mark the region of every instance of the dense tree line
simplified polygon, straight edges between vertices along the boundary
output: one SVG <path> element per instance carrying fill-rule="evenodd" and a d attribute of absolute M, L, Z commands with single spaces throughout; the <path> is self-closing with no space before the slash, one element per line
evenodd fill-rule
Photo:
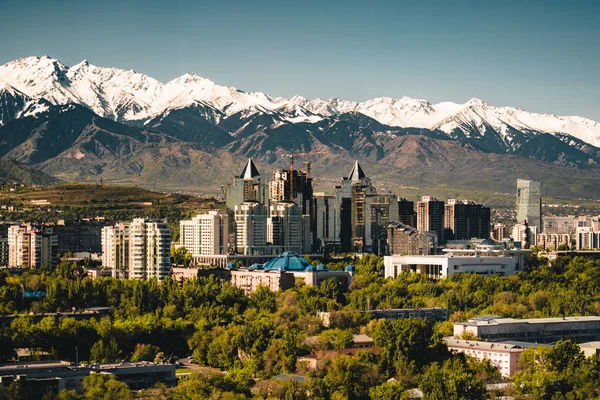
<path fill-rule="evenodd" d="M 76 265 L 62 263 L 52 272 L 29 272 L 19 275 L 0 270 L 0 313 L 24 313 L 0 329 L 0 358 L 11 358 L 11 349 L 20 347 L 41 348 L 61 359 L 74 361 L 78 351 L 79 361 L 104 362 L 123 360 L 160 360 L 191 353 L 199 363 L 226 371 L 225 375 L 206 376 L 190 375 L 174 389 L 158 387 L 137 395 L 151 398 L 256 398 L 325 399 L 401 399 L 407 388 L 420 387 L 428 399 L 486 398 L 485 383 L 500 380 L 499 372 L 487 362 L 481 363 L 467 357 L 450 354 L 440 338 L 452 334 L 451 322 L 435 324 L 411 319 L 393 321 L 373 320 L 363 309 L 435 306 L 448 307 L 452 322 L 480 314 L 495 314 L 512 317 L 528 317 L 597 314 L 599 309 L 600 263 L 581 258 L 557 262 L 549 266 L 542 262 L 530 261 L 528 271 L 509 277 L 494 276 L 458 275 L 446 280 L 433 281 L 416 274 L 404 274 L 393 280 L 382 278 L 382 258 L 365 256 L 355 262 L 356 274 L 348 291 L 335 280 L 326 280 L 319 288 L 303 285 L 276 294 L 263 286 L 247 297 L 241 289 L 213 277 L 202 277 L 181 283 L 168 278 L 164 282 L 87 278 Z M 543 399 L 554 396 L 599 396 L 593 384 L 598 376 L 597 359 L 584 360 L 573 348 L 560 345 L 553 350 L 531 350 L 524 353 L 524 370 L 516 377 L 517 387 L 514 394 Z M 363 351 L 354 356 L 323 357 L 316 371 L 309 371 L 297 358 L 306 353 L 340 349 L 351 343 L 353 332 L 370 334 L 381 351 L 377 354 Z M 49 312 L 77 310 L 94 306 L 109 306 L 112 315 L 86 319 L 75 316 L 41 315 Z M 88 382 L 86 393 L 107 393 L 107 386 L 120 391 L 115 382 Z M 268 379 L 279 373 L 300 373 L 308 378 L 303 382 L 281 382 Z M 44 299 L 24 300 L 22 294 L 26 289 L 46 291 Z M 331 327 L 323 327 L 316 311 L 331 311 Z M 63 393 L 71 398 L 78 398 L 76 393 Z M 586 371 L 575 379 L 575 371 Z M 536 386 L 531 382 L 548 382 Z"/>

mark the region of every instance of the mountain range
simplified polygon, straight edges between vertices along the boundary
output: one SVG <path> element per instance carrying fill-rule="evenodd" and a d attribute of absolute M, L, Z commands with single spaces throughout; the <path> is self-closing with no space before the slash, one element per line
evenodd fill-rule
<path fill-rule="evenodd" d="M 375 98 L 361 103 L 334 98 L 328 100 L 273 97 L 261 92 L 248 92 L 218 84 L 192 73 L 186 74 L 165 84 L 135 71 L 95 66 L 85 61 L 69 68 L 57 60 L 44 56 L 19 59 L 0 66 L 0 157 L 15 160 L 65 180 L 95 180 L 101 177 L 110 182 L 144 184 L 170 188 L 203 188 L 210 191 L 229 181 L 247 157 L 253 157 L 267 168 L 284 166 L 282 153 L 325 151 L 329 152 L 314 162 L 313 171 L 325 181 L 339 178 L 348 172 L 352 160 L 357 159 L 371 168 L 370 176 L 390 184 L 436 185 L 452 183 L 457 186 L 513 191 L 516 176 L 550 180 L 548 190 L 555 195 L 600 195 L 600 123 L 582 117 L 532 113 L 517 108 L 492 106 L 477 98 L 462 104 L 447 102 L 432 104 L 425 100 L 402 98 Z"/>

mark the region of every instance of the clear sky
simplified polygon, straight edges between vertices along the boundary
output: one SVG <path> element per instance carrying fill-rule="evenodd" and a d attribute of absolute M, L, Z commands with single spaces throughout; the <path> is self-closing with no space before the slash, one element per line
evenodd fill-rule
<path fill-rule="evenodd" d="M 216 82 L 251 91 L 262 91 L 274 96 L 335 97 L 360 101 L 379 96 L 424 98 L 432 102 L 446 101 L 463 102 L 476 96 L 493 105 L 510 105 L 537 112 L 584 116 L 600 121 L 600 1 L 545 0 L 413 1 L 311 1 L 259 1 L 215 0 L 207 2 L 179 0 L 162 1 L 92 0 L 56 1 L 0 0 L 0 64 L 29 55 L 49 55 L 70 66 L 86 59 L 96 65 L 133 69 L 166 82 L 186 72 L 195 72 Z"/>

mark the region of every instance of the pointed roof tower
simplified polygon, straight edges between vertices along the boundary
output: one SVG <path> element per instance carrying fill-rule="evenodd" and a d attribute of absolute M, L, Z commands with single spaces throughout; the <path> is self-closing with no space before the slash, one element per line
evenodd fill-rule
<path fill-rule="evenodd" d="M 260 175 L 254 163 L 253 162 L 252 158 L 249 158 L 247 163 L 243 170 L 242 171 L 239 176 L 239 178 L 244 179 L 251 179 Z"/>
<path fill-rule="evenodd" d="M 360 165 L 358 161 L 355 161 L 355 163 L 348 177 L 349 180 L 354 181 L 359 181 L 365 178 L 366 176 Z"/>

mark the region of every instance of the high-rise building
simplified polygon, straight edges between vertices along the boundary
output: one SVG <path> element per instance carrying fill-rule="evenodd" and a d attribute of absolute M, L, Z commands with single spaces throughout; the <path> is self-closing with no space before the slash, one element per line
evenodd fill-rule
<path fill-rule="evenodd" d="M 517 182 L 517 222 L 521 223 L 526 220 L 529 227 L 537 227 L 539 233 L 542 228 L 542 212 L 541 187 L 540 182 L 530 180 L 518 179 Z"/>
<path fill-rule="evenodd" d="M 480 238 L 484 239 L 490 237 L 490 219 L 491 215 L 490 208 L 472 201 L 462 201 L 454 199 L 449 199 L 444 210 L 444 218 L 445 240 L 469 240 L 475 238 Z"/>
<path fill-rule="evenodd" d="M 387 240 L 389 248 L 389 254 L 394 255 L 434 255 L 437 251 L 437 235 L 433 232 L 419 232 L 414 228 L 399 222 L 394 222 L 389 224 L 388 229 Z"/>
<path fill-rule="evenodd" d="M 266 250 L 267 222 L 267 209 L 262 203 L 247 201 L 234 205 L 235 227 L 235 235 L 236 253 L 244 255 L 260 255 L 265 254 Z"/>
<path fill-rule="evenodd" d="M 417 224 L 417 216 L 414 207 L 414 202 L 409 200 L 405 198 L 398 198 L 398 221 L 406 225 L 411 227 L 416 228 Z"/>
<path fill-rule="evenodd" d="M 99 253 L 102 251 L 101 242 L 101 230 L 105 223 L 95 220 L 79 220 L 68 219 L 64 220 L 59 220 L 57 224 L 52 227 L 53 232 L 58 238 L 58 252 L 62 254 L 68 251 L 75 252 L 86 252 Z"/>
<path fill-rule="evenodd" d="M 259 172 L 251 158 L 249 158 L 244 168 L 238 177 L 234 178 L 232 183 L 225 188 L 226 205 L 229 210 L 233 210 L 235 205 L 247 201 L 256 201 L 265 204 L 267 203 L 267 185 L 262 180 Z"/>
<path fill-rule="evenodd" d="M 160 281 L 170 275 L 170 253 L 171 233 L 167 223 L 163 220 L 138 218 L 131 222 L 103 228 L 102 233 L 103 257 L 103 266 L 112 269 L 114 278 L 150 279 L 154 278 Z"/>
<path fill-rule="evenodd" d="M 292 201 L 296 203 L 300 209 L 301 214 L 310 214 L 312 202 L 313 194 L 312 178 L 306 172 L 299 170 L 287 170 L 283 169 L 274 171 L 271 179 L 269 183 L 269 199 L 273 202 L 281 202 Z"/>
<path fill-rule="evenodd" d="M 315 193 L 313 201 L 314 203 L 314 216 L 313 220 L 314 228 L 314 251 L 320 251 L 325 252 L 327 248 L 335 251 L 339 251 L 340 237 L 340 216 L 338 203 L 335 196 L 328 196 L 323 193 Z"/>
<path fill-rule="evenodd" d="M 194 256 L 227 254 L 229 249 L 229 219 L 227 214 L 215 210 L 211 210 L 204 214 L 199 214 L 190 220 L 184 220 L 180 221 L 180 244 L 188 250 Z"/>
<path fill-rule="evenodd" d="M 417 202 L 417 230 L 424 232 L 436 232 L 438 239 L 438 243 L 445 243 L 444 234 L 444 202 L 432 197 L 427 196 L 423 196 L 421 201 Z"/>
<path fill-rule="evenodd" d="M 27 223 L 26 225 L 16 225 L 8 227 L 8 267 L 19 267 L 34 268 L 47 267 L 52 269 L 56 266 L 57 256 L 57 236 L 53 234 L 49 229 L 45 230 L 37 229 Z"/>
<path fill-rule="evenodd" d="M 269 215 L 267 219 L 267 241 L 272 246 L 271 251 L 278 254 L 285 252 L 305 253 L 303 234 L 303 220 L 298 206 L 293 202 L 276 202 L 271 204 Z"/>
<path fill-rule="evenodd" d="M 376 195 L 376 190 L 372 185 L 371 180 L 367 177 L 359 163 L 356 161 L 348 177 L 343 178 L 342 185 L 336 187 L 336 198 L 340 212 L 340 242 L 342 251 L 363 251 L 365 245 L 372 244 L 372 237 L 367 238 L 366 235 L 365 225 L 370 218 L 370 197 Z"/>

